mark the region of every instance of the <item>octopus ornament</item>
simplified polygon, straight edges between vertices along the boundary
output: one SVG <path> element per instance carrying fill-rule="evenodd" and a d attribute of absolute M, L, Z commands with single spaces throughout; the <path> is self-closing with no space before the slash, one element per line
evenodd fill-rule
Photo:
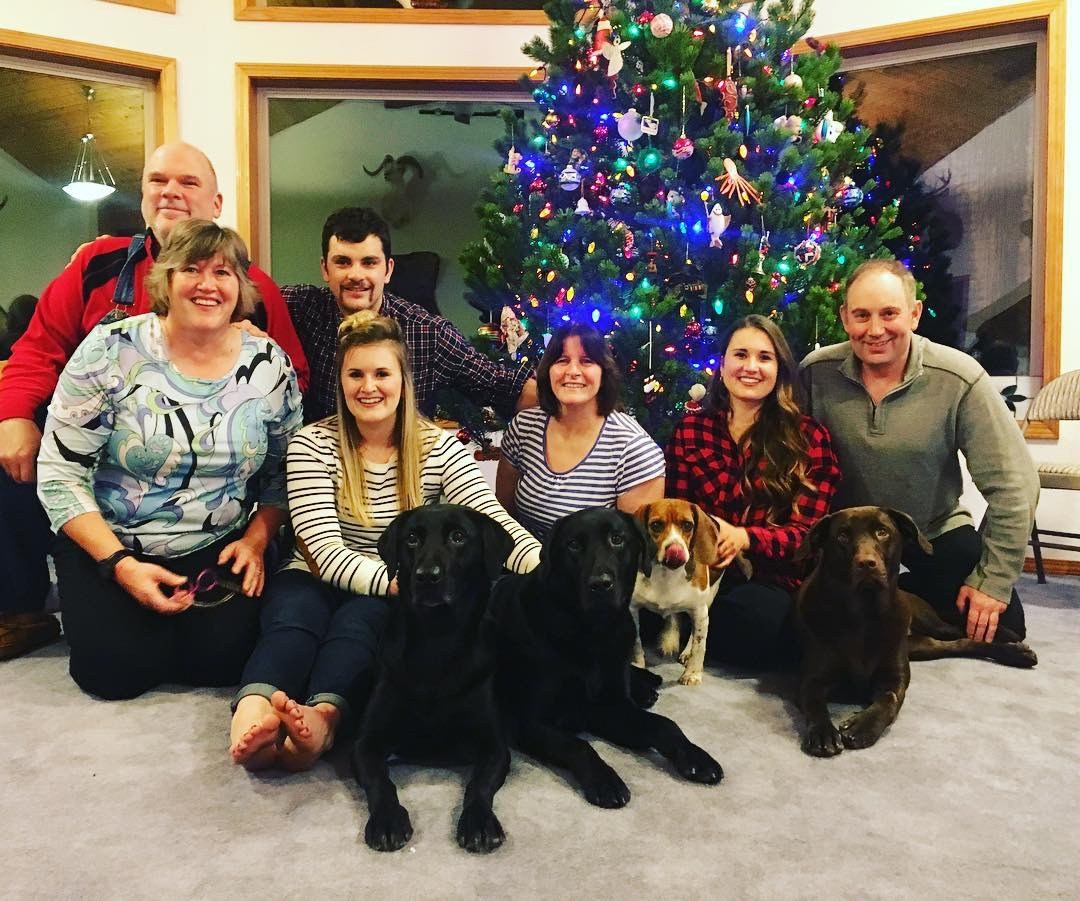
<path fill-rule="evenodd" d="M 720 184 L 719 192 L 728 198 L 733 197 L 738 200 L 740 206 L 753 202 L 760 202 L 761 198 L 760 192 L 756 190 L 750 182 L 739 174 L 734 161 L 730 158 L 724 158 L 723 163 L 724 173 L 716 179 Z"/>

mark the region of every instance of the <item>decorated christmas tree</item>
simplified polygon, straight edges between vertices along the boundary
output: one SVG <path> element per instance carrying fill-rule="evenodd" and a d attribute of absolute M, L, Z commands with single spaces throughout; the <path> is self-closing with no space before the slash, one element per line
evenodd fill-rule
<path fill-rule="evenodd" d="M 506 115 L 507 135 L 496 147 L 505 161 L 477 206 L 484 236 L 463 250 L 471 303 L 502 331 L 507 353 L 536 361 L 550 332 L 571 319 L 595 323 L 607 336 L 625 371 L 624 403 L 659 441 L 686 407 L 690 386 L 707 383 L 717 363 L 716 340 L 729 322 L 752 311 L 776 318 L 798 357 L 815 346 L 842 339 L 835 295 L 856 265 L 871 256 L 892 256 L 884 243 L 903 236 L 895 224 L 899 200 L 867 210 L 863 193 L 878 187 L 872 175 L 873 135 L 865 127 L 845 127 L 855 105 L 831 85 L 841 63 L 838 50 L 810 40 L 793 52 L 812 24 L 812 0 L 740 4 L 715 0 L 557 0 L 546 5 L 551 34 L 522 48 L 539 64 L 529 84 L 538 109 L 534 116 Z"/>

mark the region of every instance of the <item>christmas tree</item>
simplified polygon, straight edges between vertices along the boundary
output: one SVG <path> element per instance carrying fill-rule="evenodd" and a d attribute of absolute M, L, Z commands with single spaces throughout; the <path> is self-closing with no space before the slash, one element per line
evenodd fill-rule
<path fill-rule="evenodd" d="M 903 236 L 896 222 L 898 199 L 868 211 L 863 196 L 877 186 L 870 171 L 873 134 L 863 126 L 844 127 L 855 108 L 832 81 L 842 63 L 837 49 L 810 40 L 804 53 L 791 52 L 813 23 L 812 0 L 743 3 L 703 0 L 555 0 L 544 7 L 551 23 L 549 40 L 537 38 L 522 49 L 539 64 L 530 84 L 538 115 L 506 115 L 507 135 L 496 147 L 505 161 L 477 206 L 484 236 L 462 251 L 472 303 L 494 324 L 503 319 L 508 350 L 517 358 L 539 359 L 546 335 L 570 320 L 592 322 L 607 335 L 625 373 L 624 402 L 654 437 L 663 442 L 686 405 L 690 386 L 708 381 L 717 365 L 715 342 L 728 323 L 752 311 L 776 318 L 798 358 L 814 346 L 843 339 L 835 295 L 856 265 L 872 256 L 892 256 L 884 243 Z"/>

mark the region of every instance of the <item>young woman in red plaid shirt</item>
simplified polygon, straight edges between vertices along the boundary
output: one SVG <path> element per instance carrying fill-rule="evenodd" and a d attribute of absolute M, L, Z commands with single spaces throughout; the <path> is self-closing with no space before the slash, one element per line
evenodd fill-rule
<path fill-rule="evenodd" d="M 718 551 L 721 562 L 729 562 L 741 551 L 754 567 L 750 582 L 741 581 L 736 567 L 726 573 L 710 612 L 709 656 L 721 661 L 746 666 L 766 666 L 792 659 L 796 653 L 795 635 L 791 623 L 792 595 L 805 572 L 805 564 L 793 559 L 808 530 L 828 512 L 841 475 L 826 428 L 801 412 L 796 367 L 786 340 L 772 319 L 752 314 L 736 322 L 721 343 L 722 362 L 711 384 L 706 409 L 686 416 L 678 425 L 667 449 L 666 496 L 692 500 L 713 516 L 721 530 Z"/>

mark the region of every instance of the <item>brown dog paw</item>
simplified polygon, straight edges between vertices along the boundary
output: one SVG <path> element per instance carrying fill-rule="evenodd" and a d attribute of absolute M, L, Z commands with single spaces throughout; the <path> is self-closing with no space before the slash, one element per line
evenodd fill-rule
<path fill-rule="evenodd" d="M 802 743 L 802 750 L 807 754 L 818 757 L 832 757 L 841 753 L 844 749 L 844 743 L 839 732 L 829 720 L 819 724 L 811 724 L 808 728 Z"/>
<path fill-rule="evenodd" d="M 884 730 L 887 723 L 882 723 L 878 717 L 867 714 L 867 710 L 851 715 L 839 724 L 840 737 L 845 747 L 852 749 L 863 749 L 871 746 L 877 742 Z"/>
<path fill-rule="evenodd" d="M 1036 653 L 1026 644 L 1022 642 L 1008 643 L 999 645 L 1001 655 L 999 658 L 1000 662 L 1006 665 L 1022 668 L 1031 668 L 1037 665 L 1038 659 Z"/>

